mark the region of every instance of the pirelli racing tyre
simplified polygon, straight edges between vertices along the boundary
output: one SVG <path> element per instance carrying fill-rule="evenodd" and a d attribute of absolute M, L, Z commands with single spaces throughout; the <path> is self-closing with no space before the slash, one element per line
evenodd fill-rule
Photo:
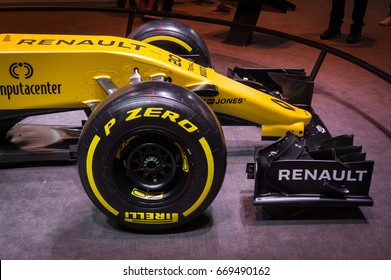
<path fill-rule="evenodd" d="M 81 181 L 87 194 L 95 205 L 110 218 L 122 225 L 135 230 L 154 231 L 171 229 L 189 222 L 202 213 L 214 199 L 221 187 L 226 170 L 226 150 L 224 138 L 221 128 L 214 114 L 206 104 L 195 94 L 179 86 L 163 82 L 148 81 L 123 88 L 108 98 L 95 109 L 86 123 L 80 139 L 78 151 L 78 167 Z"/>
<path fill-rule="evenodd" d="M 171 20 L 155 20 L 144 24 L 135 29 L 128 37 L 136 40 L 145 42 L 161 48 L 174 54 L 191 60 L 198 64 L 202 65 L 206 67 L 211 67 L 212 65 L 209 51 L 204 41 L 198 33 L 188 26 L 180 22 Z"/>

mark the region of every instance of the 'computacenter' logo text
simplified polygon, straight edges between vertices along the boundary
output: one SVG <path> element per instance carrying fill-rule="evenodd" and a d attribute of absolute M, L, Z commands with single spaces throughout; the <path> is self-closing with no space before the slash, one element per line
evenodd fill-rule
<path fill-rule="evenodd" d="M 34 73 L 34 70 L 31 64 L 26 62 L 14 62 L 9 67 L 9 73 L 12 78 L 20 81 L 13 84 L 0 84 L 0 96 L 6 96 L 9 101 L 12 96 L 32 96 L 53 95 L 57 95 L 61 94 L 62 84 L 58 83 L 47 82 L 41 83 L 27 83 L 26 81 L 32 77 Z M 23 82 L 19 80 L 26 80 Z"/>

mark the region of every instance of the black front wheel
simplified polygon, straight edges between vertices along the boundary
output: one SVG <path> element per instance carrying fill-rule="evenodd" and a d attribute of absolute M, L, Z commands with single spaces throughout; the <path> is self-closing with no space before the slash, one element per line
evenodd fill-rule
<path fill-rule="evenodd" d="M 214 114 L 206 104 L 195 94 L 179 86 L 163 82 L 144 82 L 121 89 L 95 109 L 86 124 L 80 139 L 78 154 L 78 164 L 81 181 L 89 197 L 102 212 L 118 223 L 131 229 L 156 231 L 175 228 L 189 222 L 202 213 L 211 203 L 219 191 L 224 178 L 226 165 L 226 150 L 222 130 Z"/>
<path fill-rule="evenodd" d="M 186 58 L 206 67 L 212 67 L 210 54 L 206 44 L 200 35 L 194 30 L 186 24 L 172 20 L 164 19 L 162 20 L 155 20 L 144 24 L 135 29 L 128 37 L 132 39 L 145 42 L 182 57 Z"/>

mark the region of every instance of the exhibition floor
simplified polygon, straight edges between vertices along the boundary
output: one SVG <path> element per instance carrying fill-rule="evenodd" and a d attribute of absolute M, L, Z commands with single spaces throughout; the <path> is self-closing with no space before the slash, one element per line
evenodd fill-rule
<path fill-rule="evenodd" d="M 391 259 L 391 195 L 389 175 L 391 171 L 391 85 L 363 69 L 328 54 L 315 81 L 313 106 L 333 135 L 355 134 L 355 144 L 362 145 L 368 159 L 376 161 L 370 193 L 374 201 L 374 207 L 346 208 L 304 208 L 264 209 L 252 205 L 254 181 L 248 180 L 245 171 L 247 161 L 252 163 L 254 146 L 265 145 L 260 139 L 261 131 L 254 127 L 224 127 L 228 153 L 228 162 L 225 180 L 220 192 L 215 200 L 202 216 L 187 226 L 171 232 L 148 234 L 123 230 L 115 226 L 90 202 L 81 185 L 76 165 L 32 166 L 15 166 L 0 168 L 0 259 L 223 259 Z M 391 72 L 390 46 L 391 42 L 391 26 L 383 27 L 377 23 L 388 15 L 389 0 L 369 1 L 362 41 L 354 45 L 346 44 L 352 1 L 347 1 L 346 16 L 342 38 L 328 41 L 319 41 L 319 35 L 327 27 L 330 1 L 316 0 L 294 1 L 297 9 L 286 14 L 264 11 L 258 21 L 258 26 L 274 29 L 324 43 L 354 55 L 387 72 Z M 228 27 L 188 21 L 183 21 L 201 34 L 209 48 L 217 72 L 225 73 L 227 68 L 237 66 L 253 67 L 304 68 L 310 73 L 320 51 L 297 43 L 266 35 L 254 34 L 254 43 L 245 47 L 220 43 L 227 36 Z M 50 11 L 0 11 L 0 33 L 33 33 L 125 35 L 127 16 L 108 12 Z M 219 2 L 182 0 L 175 3 L 174 12 L 179 13 L 212 17 L 231 20 L 234 12 L 226 15 L 209 14 Z M 80 112 L 28 118 L 25 123 L 79 124 Z M 115 7 L 114 0 L 99 6 Z M 140 18 L 135 17 L 135 25 L 141 24 Z"/>

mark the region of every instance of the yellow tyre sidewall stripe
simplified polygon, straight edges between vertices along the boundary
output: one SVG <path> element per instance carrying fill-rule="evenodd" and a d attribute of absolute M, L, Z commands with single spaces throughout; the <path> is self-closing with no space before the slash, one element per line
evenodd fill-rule
<path fill-rule="evenodd" d="M 170 41 L 176 43 L 184 48 L 189 52 L 193 51 L 192 50 L 192 47 L 183 41 L 174 37 L 166 36 L 153 36 L 143 40 L 143 42 L 148 43 L 150 43 L 156 41 Z"/>
<path fill-rule="evenodd" d="M 97 187 L 94 179 L 93 168 L 93 159 L 96 148 L 100 140 L 99 136 L 95 135 L 95 136 L 92 141 L 88 150 L 86 162 L 86 167 L 87 177 L 88 181 L 93 193 L 103 207 L 116 216 L 119 214 L 119 211 L 113 208 L 102 196 L 99 191 Z"/>
<path fill-rule="evenodd" d="M 204 137 L 202 137 L 199 141 L 205 153 L 206 158 L 207 162 L 207 178 L 205 186 L 200 196 L 194 204 L 189 208 L 185 211 L 182 214 L 186 217 L 190 215 L 192 213 L 203 203 L 211 189 L 214 177 L 214 160 L 212 154 L 212 152 L 208 143 Z"/>

